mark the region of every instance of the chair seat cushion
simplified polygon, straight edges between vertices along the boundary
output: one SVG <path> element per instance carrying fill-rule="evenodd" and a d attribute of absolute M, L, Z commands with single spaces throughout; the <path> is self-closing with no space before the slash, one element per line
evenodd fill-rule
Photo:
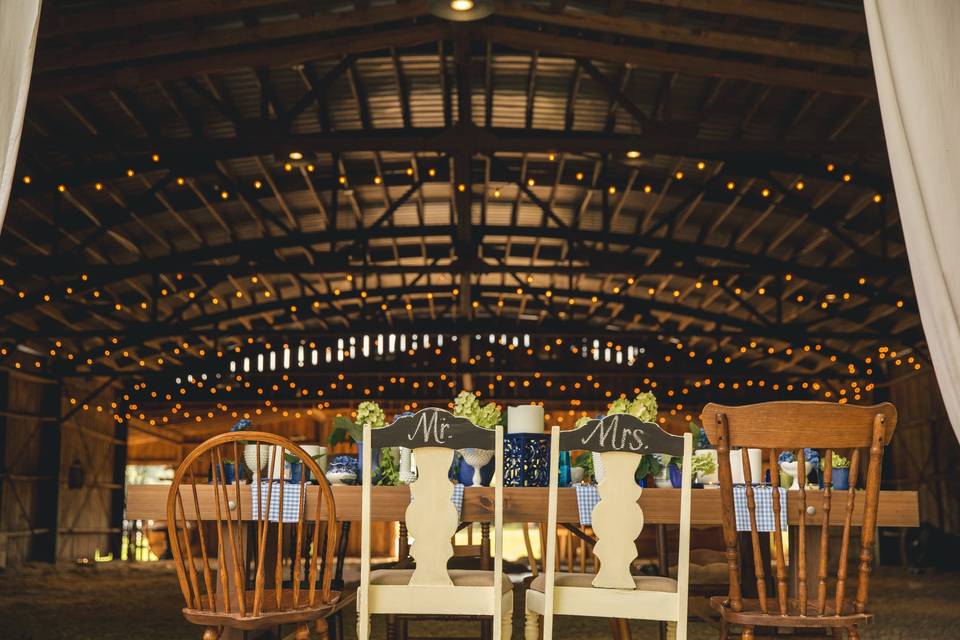
<path fill-rule="evenodd" d="M 656 576 L 633 576 L 637 590 L 677 593 L 677 581 L 671 578 Z M 554 581 L 556 587 L 591 587 L 595 575 L 588 573 L 572 573 L 556 572 Z M 542 572 L 530 583 L 530 589 L 542 593 L 545 589 L 545 576 Z"/>
<path fill-rule="evenodd" d="M 462 570 L 454 569 L 447 572 L 455 586 L 477 586 L 488 587 L 492 586 L 494 574 L 492 571 L 470 570 Z M 370 585 L 407 585 L 412 577 L 413 569 L 386 569 L 370 572 Z M 513 588 L 511 580 L 507 575 L 502 574 L 501 587 L 503 593 L 510 592 Z"/>

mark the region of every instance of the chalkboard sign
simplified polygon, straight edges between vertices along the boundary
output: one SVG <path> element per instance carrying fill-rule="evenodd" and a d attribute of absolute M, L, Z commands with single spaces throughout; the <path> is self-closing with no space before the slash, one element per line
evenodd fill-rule
<path fill-rule="evenodd" d="M 684 441 L 683 437 L 669 434 L 654 423 L 644 422 L 629 414 L 612 414 L 600 419 L 593 419 L 577 429 L 560 432 L 560 447 L 564 450 L 575 450 L 579 449 L 600 452 L 620 451 L 640 454 L 653 453 L 662 453 L 675 456 L 683 456 Z"/>
<path fill-rule="evenodd" d="M 436 408 L 425 408 L 414 414 L 399 417 L 391 424 L 383 428 L 373 429 L 371 433 L 372 447 L 402 446 L 412 449 L 423 447 L 439 447 L 453 449 L 470 448 L 495 449 L 496 430 L 481 428 L 465 418 L 455 416 L 447 410 Z"/>

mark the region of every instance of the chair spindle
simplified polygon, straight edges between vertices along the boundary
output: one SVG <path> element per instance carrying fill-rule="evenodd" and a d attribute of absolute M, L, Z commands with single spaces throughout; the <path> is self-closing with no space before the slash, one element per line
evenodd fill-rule
<path fill-rule="evenodd" d="M 832 486 L 832 461 L 833 449 L 827 449 L 825 453 L 823 484 L 823 501 L 821 509 L 821 516 L 822 520 L 820 542 L 820 556 L 818 570 L 817 606 L 817 615 L 823 615 L 825 610 L 827 585 L 829 554 L 829 533 Z"/>
<path fill-rule="evenodd" d="M 751 540 L 754 560 L 754 568 L 758 597 L 762 612 L 768 614 L 765 571 L 761 549 L 757 519 L 755 495 L 752 480 L 752 471 L 750 467 L 748 448 L 744 447 L 741 450 L 742 467 L 745 483 L 745 490 L 749 515 Z"/>
<path fill-rule="evenodd" d="M 847 491 L 844 523 L 841 541 L 841 547 L 839 556 L 838 575 L 835 596 L 835 615 L 841 615 L 844 602 L 847 573 L 847 564 L 850 535 L 855 504 L 857 475 L 859 470 L 860 449 L 855 449 L 852 454 L 849 475 L 849 487 Z"/>
<path fill-rule="evenodd" d="M 773 489 L 772 502 L 775 529 L 774 534 L 776 587 L 778 604 L 781 615 L 787 615 L 788 589 L 786 568 L 781 521 L 779 466 L 776 460 L 779 454 L 777 449 L 771 449 L 769 456 L 770 475 Z"/>
<path fill-rule="evenodd" d="M 807 479 L 806 462 L 804 449 L 800 448 L 796 455 L 797 465 L 797 478 L 800 496 L 798 524 L 798 565 L 797 569 L 798 579 L 798 601 L 799 615 L 804 616 L 807 611 L 807 573 L 806 550 L 806 512 L 807 508 L 805 487 Z"/>

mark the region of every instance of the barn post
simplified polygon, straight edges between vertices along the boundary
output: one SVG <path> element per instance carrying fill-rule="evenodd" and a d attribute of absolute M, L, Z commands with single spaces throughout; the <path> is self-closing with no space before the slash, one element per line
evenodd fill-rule
<path fill-rule="evenodd" d="M 35 528 L 42 532 L 35 536 L 30 553 L 30 560 L 55 563 L 58 555 L 58 545 L 61 473 L 61 439 L 62 411 L 61 402 L 62 380 L 58 379 L 49 384 L 43 385 L 40 413 L 39 438 L 42 455 L 38 462 L 37 505 Z"/>
<path fill-rule="evenodd" d="M 123 527 L 125 504 L 126 470 L 128 451 L 128 427 L 126 419 L 118 410 L 116 425 L 114 432 L 114 453 L 112 482 L 114 487 L 111 493 L 111 507 L 109 527 L 111 531 L 110 536 L 109 550 L 114 560 L 121 560 L 124 531 Z M 133 553 L 133 550 L 128 549 L 128 553 Z"/>

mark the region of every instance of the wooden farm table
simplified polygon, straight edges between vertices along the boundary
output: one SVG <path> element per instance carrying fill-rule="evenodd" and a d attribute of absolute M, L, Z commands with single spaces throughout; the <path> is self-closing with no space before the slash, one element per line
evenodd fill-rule
<path fill-rule="evenodd" d="M 504 521 L 509 522 L 545 522 L 547 515 L 547 488 L 514 488 L 504 488 Z M 880 491 L 877 525 L 887 527 L 919 527 L 918 494 L 913 491 Z M 126 517 L 133 520 L 165 520 L 168 485 L 132 485 L 127 488 Z M 675 524 L 679 522 L 680 489 L 645 488 L 638 501 L 643 510 L 646 524 Z M 393 487 L 374 487 L 372 493 L 372 514 L 376 521 L 403 521 L 409 501 L 409 489 L 405 486 Z M 462 520 L 472 522 L 493 521 L 494 489 L 486 487 L 470 488 L 464 490 Z M 691 510 L 693 525 L 721 525 L 721 505 L 719 489 L 693 490 Z M 334 486 L 333 491 L 336 503 L 338 520 L 360 521 L 360 486 Z M 558 521 L 577 523 L 580 517 L 574 488 L 560 488 L 558 500 Z M 198 489 L 199 504 L 204 517 L 215 518 L 213 485 L 200 485 Z M 806 516 L 806 524 L 821 524 L 822 491 L 807 490 L 807 505 L 814 511 Z M 787 496 L 789 524 L 794 525 L 799 522 L 799 491 L 790 491 Z M 244 519 L 251 519 L 251 486 L 241 484 L 241 506 Z M 313 514 L 316 508 L 317 486 L 308 486 L 308 514 Z M 864 500 L 857 498 L 853 521 L 856 526 L 862 522 Z M 844 508 L 831 509 L 831 523 L 843 525 Z M 188 519 L 194 516 L 192 495 L 183 494 Z M 839 492 L 834 491 L 834 504 Z"/>

